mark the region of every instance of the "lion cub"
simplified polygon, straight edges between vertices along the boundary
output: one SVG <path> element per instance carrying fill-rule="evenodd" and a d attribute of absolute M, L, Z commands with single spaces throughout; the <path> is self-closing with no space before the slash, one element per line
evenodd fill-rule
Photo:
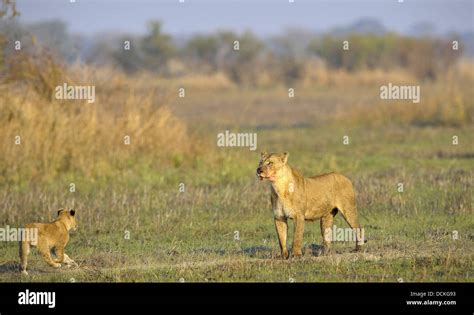
<path fill-rule="evenodd" d="M 333 219 L 337 212 L 341 213 L 348 224 L 356 233 L 356 251 L 360 250 L 361 246 L 364 242 L 360 232 L 355 201 L 355 193 L 351 181 L 346 177 L 340 174 L 332 173 L 306 178 L 288 164 L 289 153 L 285 152 L 281 154 L 262 152 L 260 162 L 256 172 L 260 180 L 268 180 L 271 184 L 271 201 L 275 224 L 279 240 L 282 257 L 286 260 L 289 256 L 287 248 L 287 219 L 289 218 L 295 221 L 295 228 L 293 244 L 293 256 L 297 257 L 302 255 L 302 243 L 305 219 L 310 221 L 320 219 L 321 232 L 323 236 L 323 253 L 327 253 L 330 248 Z"/>
<path fill-rule="evenodd" d="M 77 230 L 77 224 L 75 216 L 75 210 L 59 209 L 58 212 L 58 218 L 54 221 L 50 223 L 34 223 L 25 225 L 25 229 L 36 229 L 37 233 L 36 234 L 37 236 L 35 240 L 21 240 L 19 252 L 21 263 L 21 272 L 27 275 L 27 260 L 30 250 L 30 246 L 36 246 L 44 259 L 49 265 L 55 268 L 61 267 L 61 262 L 68 266 L 72 265 L 77 266 L 75 262 L 64 253 L 64 249 L 69 240 L 69 233 L 70 229 Z M 51 258 L 51 249 L 55 250 L 56 259 Z"/>

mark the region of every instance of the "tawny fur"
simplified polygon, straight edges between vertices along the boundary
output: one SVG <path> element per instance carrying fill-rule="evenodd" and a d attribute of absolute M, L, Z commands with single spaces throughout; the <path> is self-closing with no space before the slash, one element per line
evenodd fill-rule
<path fill-rule="evenodd" d="M 54 221 L 50 223 L 34 223 L 25 225 L 25 228 L 30 229 L 37 229 L 37 238 L 36 242 L 29 240 L 24 240 L 20 241 L 20 246 L 19 250 L 21 270 L 20 271 L 24 274 L 28 274 L 26 270 L 27 266 L 27 260 L 31 246 L 36 247 L 44 259 L 52 268 L 60 268 L 62 262 L 68 266 L 77 265 L 68 255 L 63 252 L 69 240 L 69 232 L 72 228 L 74 231 L 77 227 L 77 224 L 74 210 L 70 210 L 60 209 L 58 212 L 58 218 Z M 51 252 L 54 248 L 56 259 L 52 259 Z"/>
<path fill-rule="evenodd" d="M 295 257 L 302 256 L 302 244 L 305 221 L 320 220 L 321 231 L 323 238 L 323 253 L 328 253 L 332 241 L 325 235 L 325 231 L 332 228 L 334 217 L 339 211 L 352 229 L 360 229 L 358 221 L 355 194 L 351 181 L 346 177 L 337 173 L 331 173 L 307 178 L 287 163 L 289 154 L 286 152 L 282 154 L 270 154 L 262 152 L 257 174 L 260 180 L 268 180 L 271 184 L 271 201 L 273 213 L 281 250 L 282 257 L 286 259 L 290 256 L 287 247 L 287 239 L 288 219 L 294 220 L 295 228 L 292 252 Z M 360 250 L 363 240 L 356 239 L 356 250 Z"/>

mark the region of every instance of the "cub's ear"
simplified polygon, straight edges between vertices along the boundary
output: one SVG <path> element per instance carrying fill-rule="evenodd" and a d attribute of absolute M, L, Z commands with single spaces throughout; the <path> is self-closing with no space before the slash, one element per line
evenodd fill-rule
<path fill-rule="evenodd" d="M 268 154 L 266 150 L 264 151 L 262 151 L 261 154 L 261 158 L 264 158 L 268 156 Z"/>
<path fill-rule="evenodd" d="M 75 210 L 73 209 L 70 210 L 70 215 L 73 216 L 75 215 Z"/>
<path fill-rule="evenodd" d="M 282 155 L 282 159 L 283 163 L 284 163 L 286 164 L 288 160 L 289 154 L 289 152 L 284 152 Z"/>
<path fill-rule="evenodd" d="M 63 207 L 62 209 L 61 207 L 59 210 L 58 208 L 57 215 L 59 216 L 62 211 L 64 211 Z"/>

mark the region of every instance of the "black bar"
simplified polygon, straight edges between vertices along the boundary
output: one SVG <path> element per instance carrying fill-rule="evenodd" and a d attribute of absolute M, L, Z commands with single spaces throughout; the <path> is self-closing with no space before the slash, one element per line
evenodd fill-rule
<path fill-rule="evenodd" d="M 28 312 L 58 313 L 63 311 L 72 310 L 85 312 L 106 307 L 110 310 L 136 309 L 140 307 L 159 306 L 168 304 L 181 305 L 220 305 L 224 304 L 241 305 L 265 304 L 276 306 L 309 304 L 322 307 L 329 307 L 338 310 L 349 310 L 373 308 L 379 311 L 383 309 L 399 311 L 405 313 L 457 313 L 460 309 L 467 310 L 471 314 L 474 309 L 473 296 L 473 283 L 279 283 L 1 283 L 0 288 L 0 315 Z M 46 305 L 18 305 L 19 292 L 25 292 L 28 288 L 29 292 L 55 292 L 55 308 L 50 308 Z M 423 301 L 428 300 L 455 301 L 456 305 L 407 305 L 407 301 Z M 412 292 L 433 292 L 433 296 L 411 296 Z"/>

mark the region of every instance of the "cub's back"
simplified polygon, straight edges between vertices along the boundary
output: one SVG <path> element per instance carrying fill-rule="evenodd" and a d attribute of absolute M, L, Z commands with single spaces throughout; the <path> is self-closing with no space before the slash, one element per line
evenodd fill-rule
<path fill-rule="evenodd" d="M 30 229 L 37 229 L 39 238 L 54 238 L 59 237 L 62 233 L 60 226 L 55 223 L 58 221 L 55 221 L 51 223 L 33 223 L 27 224 L 26 223 L 25 228 Z"/>

